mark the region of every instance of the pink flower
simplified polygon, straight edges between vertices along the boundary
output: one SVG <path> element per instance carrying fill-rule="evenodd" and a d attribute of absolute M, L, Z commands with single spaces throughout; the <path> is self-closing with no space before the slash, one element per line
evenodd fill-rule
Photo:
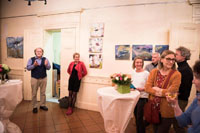
<path fill-rule="evenodd" d="M 1 67 L 0 70 L 1 73 L 3 71 Z"/>
<path fill-rule="evenodd" d="M 122 77 L 120 77 L 120 80 L 122 80 Z"/>
<path fill-rule="evenodd" d="M 122 76 L 120 75 L 122 74 L 117 74 L 118 77 Z"/>

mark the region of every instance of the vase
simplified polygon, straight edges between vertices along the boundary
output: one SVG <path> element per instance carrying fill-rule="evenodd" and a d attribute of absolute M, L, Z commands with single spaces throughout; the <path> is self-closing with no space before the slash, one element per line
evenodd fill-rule
<path fill-rule="evenodd" d="M 117 85 L 117 91 L 122 94 L 130 93 L 130 85 Z"/>
<path fill-rule="evenodd" d="M 6 81 L 6 74 L 1 74 L 1 84 L 4 84 Z"/>

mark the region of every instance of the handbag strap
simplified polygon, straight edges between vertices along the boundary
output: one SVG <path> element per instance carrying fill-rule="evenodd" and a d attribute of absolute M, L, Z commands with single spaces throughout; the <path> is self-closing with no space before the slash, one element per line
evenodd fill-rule
<path fill-rule="evenodd" d="M 172 75 L 176 70 L 171 70 L 164 84 L 163 89 L 166 89 L 167 86 L 170 78 Z M 160 97 L 154 96 L 153 101 L 157 103 L 160 103 L 160 99 L 161 101 Z M 158 70 L 157 72 L 159 72 Z M 149 96 L 150 98 L 150 95 Z M 158 106 L 159 106 L 159 105 L 158 104 Z"/>
<path fill-rule="evenodd" d="M 164 84 L 163 89 L 166 89 L 167 86 L 170 78 L 172 75 L 176 70 L 171 70 Z"/>

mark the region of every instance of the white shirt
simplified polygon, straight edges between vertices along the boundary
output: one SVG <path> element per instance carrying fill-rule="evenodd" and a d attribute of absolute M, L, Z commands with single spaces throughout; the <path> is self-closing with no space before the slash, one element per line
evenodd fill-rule
<path fill-rule="evenodd" d="M 134 69 L 131 76 L 132 84 L 137 88 L 145 88 L 145 85 L 149 75 L 149 72 L 145 70 L 142 72 L 136 72 L 136 70 Z M 141 91 L 140 94 L 140 98 L 148 98 L 149 94 L 147 92 L 143 91 Z"/>

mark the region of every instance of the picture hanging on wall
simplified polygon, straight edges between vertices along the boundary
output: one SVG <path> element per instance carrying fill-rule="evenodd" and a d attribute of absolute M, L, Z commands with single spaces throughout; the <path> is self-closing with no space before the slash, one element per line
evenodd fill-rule
<path fill-rule="evenodd" d="M 161 53 L 165 50 L 169 50 L 169 45 L 155 45 L 155 52 L 157 52 L 161 54 L 163 54 Z"/>
<path fill-rule="evenodd" d="M 96 24 L 92 24 L 90 34 L 91 32 L 91 37 L 103 37 L 104 35 L 104 23 L 94 23 Z"/>
<path fill-rule="evenodd" d="M 138 56 L 142 57 L 145 61 L 151 61 L 152 56 L 152 52 L 153 46 L 151 45 L 132 45 L 132 59 L 133 61 L 135 57 Z"/>
<path fill-rule="evenodd" d="M 118 60 L 130 60 L 130 45 L 116 45 L 115 48 L 115 59 Z"/>
<path fill-rule="evenodd" d="M 102 51 L 103 44 L 103 40 L 102 37 L 93 37 L 95 38 L 90 38 L 89 43 L 89 52 L 96 53 L 101 53 Z"/>
<path fill-rule="evenodd" d="M 6 38 L 7 48 L 7 56 L 13 58 L 23 58 L 23 37 L 8 37 Z"/>
<path fill-rule="evenodd" d="M 89 54 L 89 67 L 92 68 L 102 69 L 102 54 Z"/>

